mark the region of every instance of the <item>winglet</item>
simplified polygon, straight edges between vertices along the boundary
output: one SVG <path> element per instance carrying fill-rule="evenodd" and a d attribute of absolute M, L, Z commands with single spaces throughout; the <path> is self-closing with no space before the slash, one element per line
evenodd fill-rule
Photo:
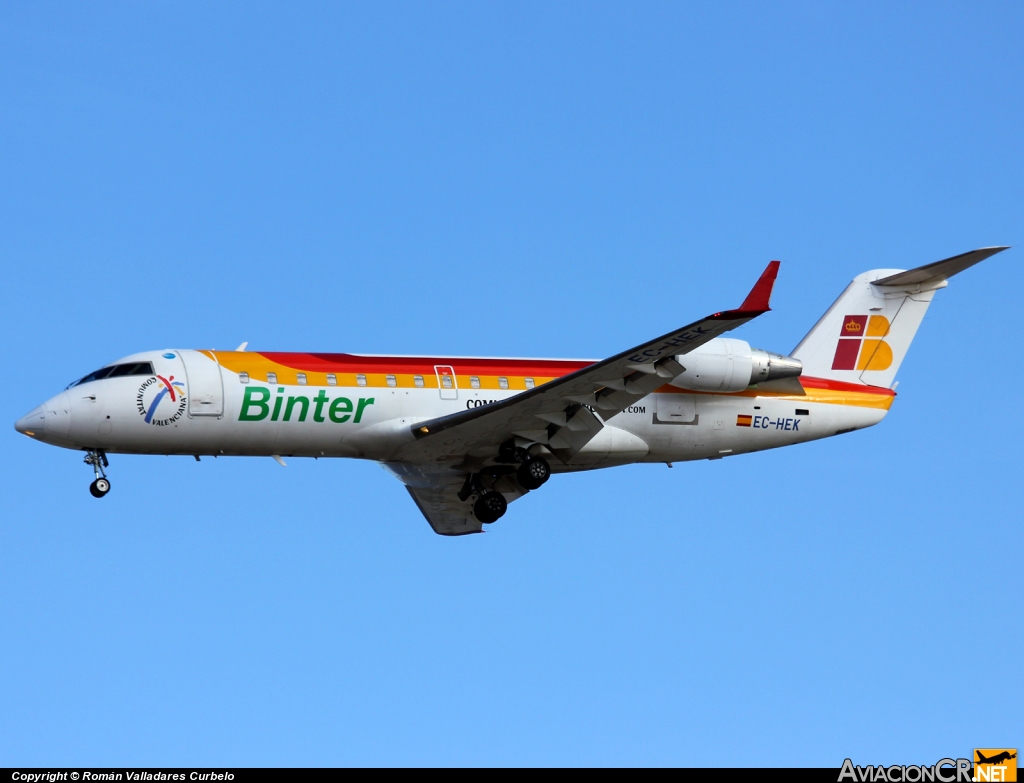
<path fill-rule="evenodd" d="M 780 265 L 780 261 L 773 260 L 768 265 L 737 311 L 742 312 L 752 311 L 763 312 L 770 310 L 769 304 L 770 298 Z"/>

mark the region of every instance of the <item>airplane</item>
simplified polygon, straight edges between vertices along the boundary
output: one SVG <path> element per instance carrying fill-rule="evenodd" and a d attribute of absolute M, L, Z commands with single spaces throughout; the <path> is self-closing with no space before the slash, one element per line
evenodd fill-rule
<path fill-rule="evenodd" d="M 980 751 L 976 751 L 976 763 L 981 764 L 999 764 L 1005 761 L 1015 759 L 1017 754 L 1007 751 L 1003 751 L 990 758 L 986 758 Z"/>
<path fill-rule="evenodd" d="M 400 356 L 247 351 L 245 342 L 236 351 L 168 349 L 132 354 L 86 375 L 16 422 L 15 430 L 43 443 L 86 452 L 84 462 L 93 468 L 92 496 L 100 498 L 110 490 L 107 454 L 274 457 L 345 457 L 377 461 L 402 482 L 435 533 L 451 536 L 478 533 L 505 514 L 508 504 L 545 484 L 552 474 L 640 463 L 668 463 L 721 458 L 835 436 L 875 425 L 884 418 L 895 398 L 895 376 L 935 294 L 954 275 L 1007 248 L 983 248 L 910 270 L 877 269 L 858 275 L 789 355 L 771 353 L 722 335 L 767 313 L 780 262 L 771 261 L 738 309 L 720 311 L 601 361 Z"/>

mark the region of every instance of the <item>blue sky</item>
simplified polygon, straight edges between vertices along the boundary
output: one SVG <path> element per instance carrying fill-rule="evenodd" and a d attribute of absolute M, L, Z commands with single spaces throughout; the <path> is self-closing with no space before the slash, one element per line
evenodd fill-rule
<path fill-rule="evenodd" d="M 899 399 L 882 425 L 841 438 L 734 459 L 558 476 L 484 535 L 452 540 L 434 536 L 397 481 L 369 462 L 111 457 L 112 493 L 95 501 L 81 456 L 26 440 L 9 425 L 75 378 L 130 352 L 167 346 L 466 355 L 604 357 L 740 300 L 769 259 L 783 260 L 771 313 L 736 334 L 764 349 L 789 352 L 855 274 L 874 267 L 913 267 L 988 244 L 1021 245 L 1024 225 L 1024 11 L 1019 4 L 515 3 L 7 4 L 0 15 L 0 325 L 4 368 L 0 604 L 0 764 L 229 765 L 542 764 L 821 765 L 922 762 L 1023 742 L 1021 547 L 1021 249 L 1012 249 L 963 274 L 938 295 L 900 372 Z"/>

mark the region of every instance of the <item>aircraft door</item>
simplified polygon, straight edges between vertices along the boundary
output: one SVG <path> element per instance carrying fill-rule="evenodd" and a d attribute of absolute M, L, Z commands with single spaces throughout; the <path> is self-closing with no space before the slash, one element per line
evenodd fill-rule
<path fill-rule="evenodd" d="M 222 417 L 224 410 L 224 392 L 220 366 L 216 359 L 204 352 L 192 350 L 182 350 L 178 352 L 184 364 L 187 384 L 188 413 L 190 417 Z"/>
<path fill-rule="evenodd" d="M 437 377 L 441 399 L 452 400 L 458 399 L 458 393 L 456 376 L 453 367 L 449 366 L 435 366 L 435 370 Z"/>

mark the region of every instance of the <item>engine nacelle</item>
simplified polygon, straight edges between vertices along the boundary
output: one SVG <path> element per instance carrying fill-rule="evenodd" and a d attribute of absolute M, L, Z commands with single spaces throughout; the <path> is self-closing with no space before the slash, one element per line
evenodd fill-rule
<path fill-rule="evenodd" d="M 735 392 L 744 390 L 751 385 L 784 378 L 798 377 L 802 371 L 802 363 L 796 359 L 750 347 L 746 341 L 730 338 L 716 338 L 686 354 L 675 356 L 676 361 L 686 368 L 684 372 L 671 381 L 670 385 L 689 390 L 711 392 Z"/>

